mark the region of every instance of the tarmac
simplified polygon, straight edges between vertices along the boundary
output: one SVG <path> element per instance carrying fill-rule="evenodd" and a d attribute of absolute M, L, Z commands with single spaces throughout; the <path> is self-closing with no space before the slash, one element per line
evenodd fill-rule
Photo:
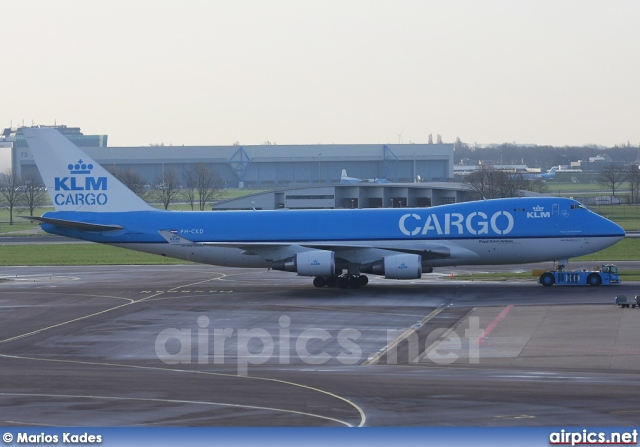
<path fill-rule="evenodd" d="M 640 347 L 640 309 L 622 309 L 612 304 L 615 294 L 636 295 L 640 282 L 626 282 L 618 286 L 545 288 L 530 280 L 468 282 L 456 278 L 462 269 L 425 275 L 422 280 L 401 282 L 372 277 L 367 287 L 355 290 L 313 288 L 310 279 L 283 272 L 188 265 L 156 266 L 0 267 L 0 425 L 113 426 L 534 426 L 637 425 L 640 421 Z"/>

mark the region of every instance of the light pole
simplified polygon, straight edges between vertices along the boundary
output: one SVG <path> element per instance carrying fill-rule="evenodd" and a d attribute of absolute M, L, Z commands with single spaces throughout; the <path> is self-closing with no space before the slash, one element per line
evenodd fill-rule
<path fill-rule="evenodd" d="M 416 183 L 416 155 L 414 151 L 413 154 L 413 183 Z"/>

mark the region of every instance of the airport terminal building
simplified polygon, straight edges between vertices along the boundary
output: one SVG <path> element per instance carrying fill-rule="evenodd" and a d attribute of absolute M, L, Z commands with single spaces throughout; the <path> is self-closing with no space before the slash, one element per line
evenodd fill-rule
<path fill-rule="evenodd" d="M 204 162 L 222 178 L 226 188 L 281 190 L 279 195 L 266 199 L 272 206 L 260 205 L 255 208 L 291 207 L 295 204 L 305 203 L 311 207 L 356 207 L 424 206 L 462 201 L 463 193 L 459 184 L 449 183 L 453 181 L 453 144 L 389 144 L 273 145 L 185 146 L 107 147 L 108 135 L 83 135 L 78 128 L 55 126 L 76 145 L 80 147 L 93 159 L 107 168 L 111 165 L 119 170 L 133 169 L 152 188 L 161 183 L 164 170 L 172 168 L 181 176 L 197 163 Z M 12 144 L 12 168 L 21 178 L 30 170 L 36 170 L 35 164 L 20 128 L 10 128 L 3 131 L 3 142 Z M 340 184 L 342 170 L 346 170 L 349 177 L 363 179 L 359 184 Z M 230 209 L 246 208 L 244 201 L 242 206 L 234 204 L 218 204 L 213 208 Z M 301 193 L 293 193 L 291 188 L 303 188 Z M 263 202 L 263 198 L 254 197 L 253 201 Z M 381 179 L 390 183 L 374 183 Z"/>

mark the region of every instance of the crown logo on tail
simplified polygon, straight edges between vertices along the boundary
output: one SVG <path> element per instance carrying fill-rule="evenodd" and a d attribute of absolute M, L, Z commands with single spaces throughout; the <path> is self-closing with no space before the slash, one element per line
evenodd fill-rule
<path fill-rule="evenodd" d="M 68 167 L 70 174 L 90 174 L 92 169 L 93 169 L 93 164 L 89 163 L 90 164 L 86 164 L 80 159 L 77 163 L 73 164 L 69 164 Z"/>

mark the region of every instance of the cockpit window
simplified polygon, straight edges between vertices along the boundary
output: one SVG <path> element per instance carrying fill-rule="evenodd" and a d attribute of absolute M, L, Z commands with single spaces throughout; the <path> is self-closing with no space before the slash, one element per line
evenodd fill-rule
<path fill-rule="evenodd" d="M 572 210 L 577 209 L 582 209 L 587 210 L 587 207 L 581 204 L 571 204 L 571 207 L 570 207 Z"/>

